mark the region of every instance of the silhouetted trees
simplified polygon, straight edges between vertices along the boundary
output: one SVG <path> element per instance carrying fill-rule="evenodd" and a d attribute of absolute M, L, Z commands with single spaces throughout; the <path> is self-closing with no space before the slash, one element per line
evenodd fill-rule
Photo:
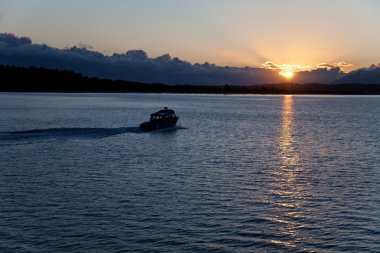
<path fill-rule="evenodd" d="M 151 84 L 118 80 L 111 80 L 87 77 L 75 72 L 31 67 L 27 68 L 23 67 L 0 65 L 0 91 L 3 92 L 144 92 L 167 93 L 204 93 L 227 94 L 353 94 L 380 94 L 380 85 L 370 84 L 320 84 L 316 83 L 308 84 L 287 83 L 275 84 L 267 84 L 247 86 L 237 86 L 233 85 L 215 86 L 175 85 L 168 85 L 157 83 L 151 83 Z"/>

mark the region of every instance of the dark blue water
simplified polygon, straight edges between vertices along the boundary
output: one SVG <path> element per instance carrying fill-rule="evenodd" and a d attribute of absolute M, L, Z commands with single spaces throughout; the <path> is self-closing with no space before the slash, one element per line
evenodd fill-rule
<path fill-rule="evenodd" d="M 343 252 L 380 252 L 380 96 L 239 96 L 108 94 L 0 94 L 0 252 L 259 252 Z M 138 124 L 148 119 L 149 114 L 164 106 L 172 107 L 180 117 L 181 127 L 167 131 L 143 133 L 138 130 Z"/>

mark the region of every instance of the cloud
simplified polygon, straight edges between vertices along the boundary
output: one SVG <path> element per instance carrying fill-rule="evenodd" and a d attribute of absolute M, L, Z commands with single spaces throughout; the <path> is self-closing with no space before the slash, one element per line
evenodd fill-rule
<path fill-rule="evenodd" d="M 5 64 L 21 66 L 32 66 L 59 69 L 64 69 L 71 70 L 82 73 L 88 76 L 94 76 L 102 78 L 119 79 L 134 81 L 149 82 L 159 82 L 173 84 L 190 84 L 219 85 L 226 84 L 247 85 L 251 84 L 280 82 L 282 79 L 272 70 L 257 68 L 246 67 L 242 68 L 236 67 L 223 67 L 208 63 L 201 64 L 197 63 L 194 64 L 166 54 L 155 58 L 149 58 L 146 52 L 142 50 L 131 50 L 122 54 L 115 54 L 108 56 L 96 51 L 91 50 L 85 47 L 74 46 L 70 48 L 60 49 L 55 48 L 42 44 L 33 44 L 29 38 L 23 37 L 18 37 L 12 34 L 0 34 L 0 64 Z"/>
<path fill-rule="evenodd" d="M 84 48 L 90 50 L 94 49 L 92 48 L 94 47 L 90 45 L 82 42 L 80 42 L 78 43 L 73 46 L 80 48 Z M 68 49 L 71 47 L 66 47 L 66 49 Z"/>
<path fill-rule="evenodd" d="M 281 69 L 280 66 L 277 65 L 272 62 L 268 61 L 267 61 L 263 64 L 262 64 L 264 68 L 268 69 L 279 70 Z"/>
<path fill-rule="evenodd" d="M 320 68 L 308 71 L 304 71 L 296 73 L 294 79 L 295 82 L 302 83 L 331 83 L 340 78 L 341 78 L 346 74 L 338 67 L 333 67 L 329 69 L 327 68 Z"/>
<path fill-rule="evenodd" d="M 362 68 L 351 72 L 346 74 L 346 75 L 341 78 L 334 81 L 334 83 L 357 83 L 376 84 L 380 84 L 380 63 L 378 64 L 372 64 L 367 68 Z"/>
<path fill-rule="evenodd" d="M 338 62 L 336 63 L 321 63 L 317 65 L 317 68 L 324 68 L 328 69 L 337 68 L 337 67 L 341 69 L 344 72 L 348 72 L 353 70 L 354 66 L 353 64 L 345 62 Z"/>
<path fill-rule="evenodd" d="M 336 67 L 336 65 L 327 63 L 321 63 L 317 65 L 317 68 L 332 68 Z"/>
<path fill-rule="evenodd" d="M 349 63 L 343 62 L 339 62 L 338 61 L 337 66 L 342 67 L 351 67 L 354 65 Z"/>
<path fill-rule="evenodd" d="M 118 54 L 114 53 L 112 57 L 116 59 L 123 60 L 131 62 L 142 62 L 148 60 L 148 56 L 146 52 L 142 50 L 131 50 L 123 54 Z"/>
<path fill-rule="evenodd" d="M 345 74 L 341 70 L 341 66 L 346 66 L 350 65 L 346 63 L 335 64 L 321 63 L 314 67 L 306 65 L 294 64 L 287 64 L 277 65 L 272 62 L 268 61 L 263 64 L 263 68 L 281 71 L 280 73 L 292 72 L 293 74 L 292 81 L 300 83 L 330 83 L 343 76 Z"/>
<path fill-rule="evenodd" d="M 25 45 L 29 45 L 33 42 L 32 41 L 30 38 L 26 37 L 21 37 L 19 38 L 14 35 L 15 34 L 7 33 L 0 33 L 0 43 L 1 43 L 6 46 L 11 47 L 16 47 Z"/>
<path fill-rule="evenodd" d="M 81 73 L 90 77 L 94 77 L 154 83 L 181 84 L 210 85 L 222 85 L 226 84 L 237 85 L 249 85 L 267 83 L 280 83 L 286 80 L 278 74 L 283 67 L 268 61 L 262 67 L 242 67 L 220 66 L 210 63 L 191 63 L 166 54 L 155 58 L 150 58 L 144 50 L 131 50 L 121 54 L 105 55 L 92 49 L 92 47 L 81 43 L 69 48 L 59 49 L 43 44 L 33 44 L 31 39 L 26 37 L 18 37 L 10 33 L 1 33 L 0 38 L 0 64 L 4 64 L 29 67 L 28 66 L 70 70 Z M 309 69 L 300 67 L 293 80 L 300 83 L 317 82 L 332 82 L 345 75 L 340 69 L 340 67 Z M 346 65 L 341 62 L 341 66 Z"/>

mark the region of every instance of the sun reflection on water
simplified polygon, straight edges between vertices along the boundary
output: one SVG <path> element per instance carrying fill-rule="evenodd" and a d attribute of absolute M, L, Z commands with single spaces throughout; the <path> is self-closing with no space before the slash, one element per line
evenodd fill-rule
<path fill-rule="evenodd" d="M 303 240 L 302 236 L 299 232 L 300 228 L 305 227 L 302 221 L 304 218 L 304 213 L 302 209 L 302 204 L 305 198 L 304 185 L 299 178 L 303 170 L 300 164 L 300 159 L 296 148 L 297 144 L 294 135 L 294 123 L 293 100 L 293 96 L 284 96 L 282 103 L 281 128 L 280 135 L 278 139 L 279 155 L 279 162 L 272 173 L 271 178 L 272 183 L 270 192 L 271 200 L 276 215 L 273 215 L 268 219 L 275 224 L 275 232 L 276 236 L 281 236 L 282 240 L 270 240 L 271 244 L 281 245 L 289 249 L 296 249 L 299 242 Z"/>
<path fill-rule="evenodd" d="M 293 99 L 291 95 L 288 95 L 283 98 L 282 124 L 281 131 L 281 135 L 279 141 L 280 152 L 282 163 L 283 168 L 294 169 L 298 167 L 299 163 L 299 158 L 295 146 L 295 142 L 293 138 Z"/>

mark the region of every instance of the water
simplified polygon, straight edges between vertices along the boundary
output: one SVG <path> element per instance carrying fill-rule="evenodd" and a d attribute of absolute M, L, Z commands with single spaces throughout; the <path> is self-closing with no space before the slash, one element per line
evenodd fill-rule
<path fill-rule="evenodd" d="M 380 252 L 380 96 L 243 96 L 128 94 L 0 94 L 0 252 L 264 252 L 342 252 Z M 137 125 L 147 119 L 151 113 L 164 106 L 170 106 L 179 114 L 181 127 L 167 131 L 143 133 L 138 130 Z"/>

